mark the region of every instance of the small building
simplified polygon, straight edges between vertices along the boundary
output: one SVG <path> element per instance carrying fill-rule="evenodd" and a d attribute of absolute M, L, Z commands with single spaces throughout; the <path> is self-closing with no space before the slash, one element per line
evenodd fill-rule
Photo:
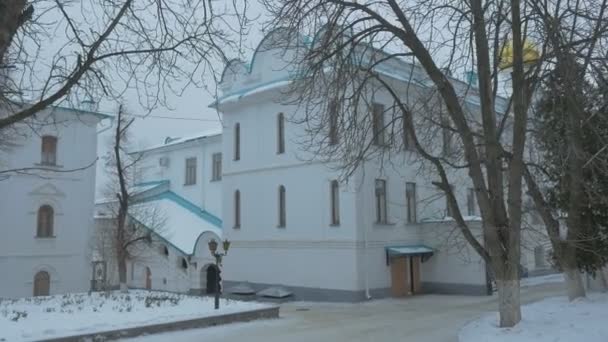
<path fill-rule="evenodd" d="M 88 291 L 90 275 L 90 254 L 88 248 L 89 237 L 93 227 L 95 168 L 97 157 L 97 131 L 99 122 L 110 116 L 96 112 L 55 106 L 46 109 L 21 123 L 16 124 L 6 131 L 14 132 L 9 145 L 0 150 L 0 229 L 0 275 L 0 298 L 11 298 Z"/>

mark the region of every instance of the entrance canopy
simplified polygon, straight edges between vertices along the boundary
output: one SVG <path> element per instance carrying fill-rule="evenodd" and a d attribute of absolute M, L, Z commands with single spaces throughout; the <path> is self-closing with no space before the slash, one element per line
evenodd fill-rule
<path fill-rule="evenodd" d="M 424 262 L 433 255 L 434 251 L 433 249 L 427 246 L 423 245 L 406 245 L 402 246 L 389 246 L 385 247 L 386 254 L 387 266 L 389 264 L 390 258 L 404 256 L 421 256 L 421 261 Z"/>

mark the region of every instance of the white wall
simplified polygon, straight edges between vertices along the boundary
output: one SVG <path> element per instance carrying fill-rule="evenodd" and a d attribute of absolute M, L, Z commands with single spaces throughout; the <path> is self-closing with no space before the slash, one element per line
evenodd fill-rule
<path fill-rule="evenodd" d="M 161 147 L 145 152 L 139 167 L 141 174 L 138 181 L 143 182 L 163 180 L 170 180 L 170 189 L 200 207 L 217 216 L 221 215 L 221 202 L 222 181 L 212 181 L 212 153 L 222 152 L 222 135 L 217 135 L 198 139 L 188 142 Z M 196 183 L 191 185 L 185 185 L 185 160 L 192 157 L 197 157 L 197 174 Z M 162 156 L 169 159 L 169 164 L 166 168 L 159 165 L 159 160 Z"/>
<path fill-rule="evenodd" d="M 48 125 L 41 126 L 35 133 L 23 126 L 23 132 L 28 136 L 18 139 L 16 147 L 7 153 L 0 154 L 0 159 L 7 168 L 38 167 L 40 162 L 41 136 L 46 134 L 57 135 L 57 170 L 63 171 L 76 169 L 91 165 L 91 167 L 76 172 L 46 172 L 38 171 L 33 175 L 20 175 L 12 174 L 9 178 L 0 181 L 0 217 L 4 218 L 0 226 L 0 233 L 4 238 L 0 240 L 0 274 L 4 275 L 0 280 L 0 297 L 14 297 L 31 296 L 33 292 L 33 278 L 37 271 L 44 270 L 50 273 L 51 279 L 51 294 L 84 291 L 89 290 L 90 270 L 90 258 L 88 254 L 89 235 L 93 225 L 94 188 L 95 184 L 95 165 L 97 141 L 96 128 L 98 118 L 90 114 L 77 115 L 73 112 L 56 108 Z M 54 238 L 36 238 L 38 208 L 45 204 L 52 205 L 54 213 Z M 46 111 L 41 116 L 41 120 L 50 112 Z"/>

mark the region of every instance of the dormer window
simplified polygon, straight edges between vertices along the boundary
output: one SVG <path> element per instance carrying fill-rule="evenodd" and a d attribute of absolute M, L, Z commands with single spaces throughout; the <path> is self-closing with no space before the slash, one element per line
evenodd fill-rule
<path fill-rule="evenodd" d="M 42 136 L 41 157 L 41 164 L 46 165 L 56 165 L 57 137 L 53 136 Z"/>

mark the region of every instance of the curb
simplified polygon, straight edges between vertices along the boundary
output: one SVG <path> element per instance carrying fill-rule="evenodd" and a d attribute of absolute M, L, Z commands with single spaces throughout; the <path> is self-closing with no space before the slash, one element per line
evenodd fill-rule
<path fill-rule="evenodd" d="M 156 324 L 147 325 L 121 329 L 96 332 L 92 333 L 60 337 L 41 340 L 36 340 L 39 342 L 86 342 L 93 341 L 97 342 L 128 338 L 144 335 L 207 327 L 221 325 L 239 322 L 245 322 L 263 319 L 279 318 L 279 306 L 266 308 L 253 310 L 187 320 Z"/>

